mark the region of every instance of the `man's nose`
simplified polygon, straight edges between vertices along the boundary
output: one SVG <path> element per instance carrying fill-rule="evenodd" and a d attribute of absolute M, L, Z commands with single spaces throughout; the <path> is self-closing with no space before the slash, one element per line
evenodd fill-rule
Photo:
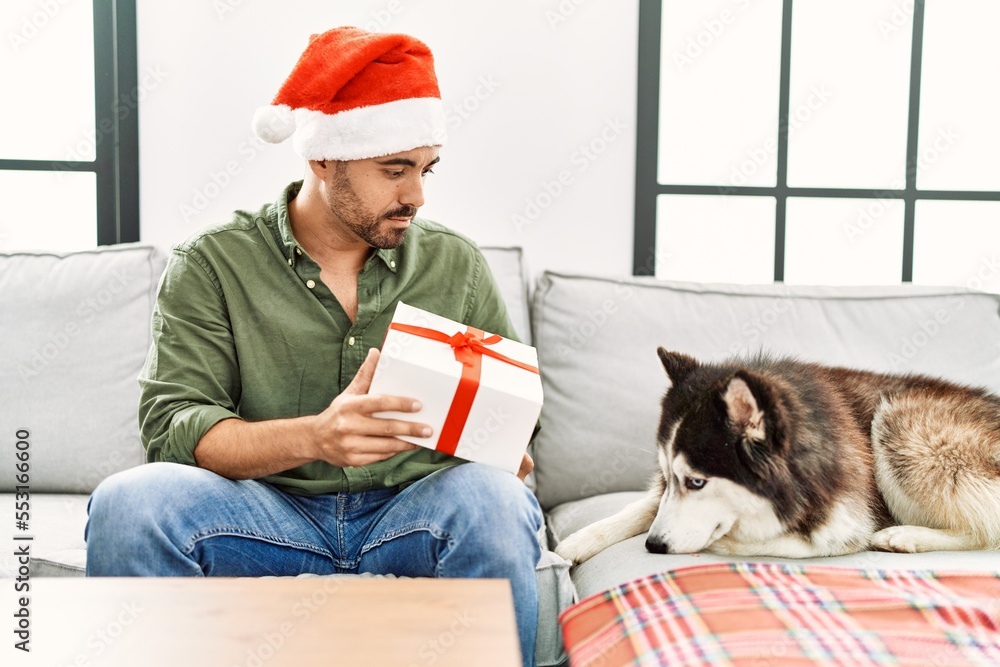
<path fill-rule="evenodd" d="M 422 207 L 424 203 L 423 186 L 423 179 L 418 175 L 417 177 L 408 179 L 404 187 L 400 193 L 399 203 L 403 205 L 412 206 L 417 208 Z"/>

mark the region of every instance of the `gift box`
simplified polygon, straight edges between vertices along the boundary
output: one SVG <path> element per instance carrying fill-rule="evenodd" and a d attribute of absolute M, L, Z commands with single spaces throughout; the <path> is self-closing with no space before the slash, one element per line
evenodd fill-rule
<path fill-rule="evenodd" d="M 542 387 L 537 365 L 537 353 L 533 347 L 447 319 L 400 302 L 394 313 L 369 390 L 370 394 L 401 396 L 419 400 L 423 407 L 419 413 L 381 412 L 373 416 L 425 423 L 434 429 L 430 438 L 399 436 L 405 441 L 472 461 L 488 464 L 516 474 L 540 413 L 542 402 Z"/>

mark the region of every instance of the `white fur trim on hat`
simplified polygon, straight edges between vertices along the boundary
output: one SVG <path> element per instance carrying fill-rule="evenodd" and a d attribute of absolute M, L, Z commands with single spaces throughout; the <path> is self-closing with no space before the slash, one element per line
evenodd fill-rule
<path fill-rule="evenodd" d="M 252 123 L 252 128 L 256 136 L 267 143 L 281 143 L 292 135 L 295 129 L 295 117 L 290 107 L 286 105 L 273 105 L 259 108 L 255 111 Z"/>
<path fill-rule="evenodd" d="M 444 110 L 440 98 L 427 97 L 405 99 L 372 106 L 354 108 L 334 114 L 328 114 L 308 109 L 294 109 L 295 130 L 292 136 L 294 150 L 305 160 L 352 160 L 379 157 L 410 150 L 417 147 L 443 145 L 447 138 Z"/>

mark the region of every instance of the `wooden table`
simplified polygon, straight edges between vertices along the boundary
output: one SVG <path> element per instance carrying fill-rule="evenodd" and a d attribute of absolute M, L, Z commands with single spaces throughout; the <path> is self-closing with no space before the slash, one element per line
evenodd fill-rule
<path fill-rule="evenodd" d="M 60 667 L 76 666 L 265 667 L 323 665 L 402 667 L 466 665 L 515 667 L 521 664 L 510 588 L 507 580 L 405 579 L 327 577 L 321 578 L 201 579 L 135 578 L 107 579 L 32 578 L 31 583 L 31 655 L 16 650 L 14 663 Z M 8 656 L 10 638 L 1 653 Z"/>

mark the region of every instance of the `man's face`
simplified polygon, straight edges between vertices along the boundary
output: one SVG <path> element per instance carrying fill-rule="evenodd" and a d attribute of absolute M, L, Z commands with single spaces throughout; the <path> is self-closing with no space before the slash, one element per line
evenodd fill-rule
<path fill-rule="evenodd" d="M 438 147 L 422 147 L 389 156 L 336 163 L 332 177 L 327 181 L 326 196 L 335 224 L 346 234 L 353 236 L 376 248 L 395 248 L 402 243 L 410 222 L 424 202 L 423 191 L 424 179 L 438 161 Z"/>

